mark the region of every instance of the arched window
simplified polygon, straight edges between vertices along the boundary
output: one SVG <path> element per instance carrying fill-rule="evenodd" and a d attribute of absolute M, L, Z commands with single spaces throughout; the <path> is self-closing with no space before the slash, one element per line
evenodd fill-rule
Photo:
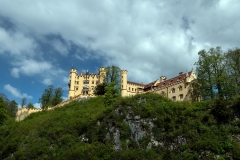
<path fill-rule="evenodd" d="M 176 96 L 173 96 L 172 99 L 174 101 L 176 101 Z"/>
<path fill-rule="evenodd" d="M 179 88 L 179 91 L 182 91 L 183 87 L 182 89 L 182 86 L 179 86 L 178 90 Z"/>
<path fill-rule="evenodd" d="M 175 88 L 172 88 L 171 92 L 172 90 L 172 93 L 175 93 Z"/>
<path fill-rule="evenodd" d="M 183 94 L 180 94 L 179 97 L 180 100 L 183 100 L 183 96 L 184 98 Z"/>

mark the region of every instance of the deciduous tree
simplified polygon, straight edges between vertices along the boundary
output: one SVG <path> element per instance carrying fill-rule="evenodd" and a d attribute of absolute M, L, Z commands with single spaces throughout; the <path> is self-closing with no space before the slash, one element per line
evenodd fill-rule
<path fill-rule="evenodd" d="M 26 104 L 27 102 L 25 97 L 24 96 L 21 100 L 21 108 L 23 108 Z"/>
<path fill-rule="evenodd" d="M 34 105 L 32 103 L 28 103 L 27 107 L 25 107 L 29 109 L 27 110 L 31 109 L 34 109 Z"/>
<path fill-rule="evenodd" d="M 2 97 L 0 97 L 0 126 L 7 117 L 7 111 L 5 109 L 6 104 Z"/>
<path fill-rule="evenodd" d="M 49 85 L 47 89 L 45 89 L 43 94 L 39 100 L 40 104 L 41 102 L 41 107 L 42 109 L 46 109 L 50 106 L 54 106 L 62 102 L 62 99 L 63 91 L 61 87 L 59 87 L 55 89 L 54 88 L 52 85 Z"/>
<path fill-rule="evenodd" d="M 106 92 L 106 88 L 107 86 L 111 87 L 110 86 L 114 87 L 115 88 L 114 91 L 118 93 L 120 93 L 120 73 L 121 71 L 119 67 L 115 66 L 109 66 L 105 68 L 106 72 L 105 78 L 104 76 L 103 79 L 104 77 L 104 82 L 100 84 L 99 84 L 95 87 L 94 94 L 97 95 L 104 95 Z M 111 85 L 110 84 L 111 82 Z"/>
<path fill-rule="evenodd" d="M 218 97 L 223 98 L 225 95 L 227 86 L 226 88 L 227 73 L 226 71 L 227 65 L 225 57 L 221 49 L 221 47 L 218 47 L 214 48 L 210 48 L 208 52 L 202 49 L 199 53 L 198 51 L 199 58 L 198 62 L 194 63 L 197 65 L 197 70 L 196 68 L 197 73 L 198 81 L 201 85 L 201 91 L 203 98 L 204 99 L 213 98 L 217 96 Z"/>
<path fill-rule="evenodd" d="M 62 97 L 63 95 L 63 91 L 61 87 L 59 87 L 55 89 L 52 97 L 51 104 L 54 106 L 62 102 L 63 101 Z"/>

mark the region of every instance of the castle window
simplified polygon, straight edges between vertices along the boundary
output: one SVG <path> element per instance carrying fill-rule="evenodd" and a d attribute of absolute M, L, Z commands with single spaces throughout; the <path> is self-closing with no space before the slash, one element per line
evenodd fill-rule
<path fill-rule="evenodd" d="M 164 90 L 163 92 L 162 90 L 161 95 L 164 96 L 165 94 Z"/>
<path fill-rule="evenodd" d="M 84 79 L 83 84 L 89 84 L 89 80 L 85 80 Z"/>
<path fill-rule="evenodd" d="M 176 101 L 176 96 L 173 96 L 172 99 L 174 101 Z"/>
<path fill-rule="evenodd" d="M 179 91 L 182 91 L 182 86 L 179 86 Z"/>
<path fill-rule="evenodd" d="M 184 99 L 183 98 L 183 94 L 180 94 L 179 97 L 180 100 Z"/>
<path fill-rule="evenodd" d="M 174 92 L 175 94 L 175 88 L 174 88 L 171 90 L 173 94 Z"/>
<path fill-rule="evenodd" d="M 94 84 L 94 81 L 92 81 L 92 84 Z"/>
<path fill-rule="evenodd" d="M 122 87 L 123 89 L 123 84 Z"/>
<path fill-rule="evenodd" d="M 134 89 L 135 88 L 132 88 L 132 92 Z"/>
<path fill-rule="evenodd" d="M 129 86 L 129 90 L 130 92 L 130 88 Z"/>

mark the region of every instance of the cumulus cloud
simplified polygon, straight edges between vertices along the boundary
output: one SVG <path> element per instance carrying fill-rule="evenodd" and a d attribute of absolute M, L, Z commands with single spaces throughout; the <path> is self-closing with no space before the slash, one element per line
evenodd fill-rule
<path fill-rule="evenodd" d="M 2 1 L 0 8 L 0 15 L 7 17 L 13 21 L 18 27 L 22 34 L 15 34 L 16 40 L 21 38 L 26 39 L 25 43 L 18 45 L 24 48 L 32 48 L 28 46 L 34 46 L 34 42 L 24 35 L 33 34 L 37 37 L 44 35 L 60 35 L 67 43 L 72 43 L 78 47 L 83 47 L 91 50 L 91 52 L 77 53 L 72 53 L 76 58 L 82 61 L 86 60 L 90 57 L 103 57 L 107 65 L 118 65 L 120 68 L 129 70 L 129 80 L 148 82 L 159 77 L 161 75 L 174 76 L 180 71 L 191 70 L 198 57 L 197 52 L 202 49 L 207 49 L 211 47 L 221 46 L 225 49 L 239 46 L 240 37 L 239 33 L 240 23 L 238 16 L 240 13 L 240 2 L 237 0 L 199 0 L 190 2 L 185 0 L 181 1 L 171 1 L 167 0 L 159 1 L 155 0 L 151 1 L 139 0 L 131 1 L 127 0 L 117 1 L 79 1 L 75 0 L 71 1 L 61 1 L 57 0 L 49 1 L 46 0 L 30 3 L 26 0 L 20 4 L 12 1 Z M 32 70 L 37 71 L 33 73 L 31 69 L 24 69 L 24 65 L 16 65 L 19 67 L 14 67 L 11 72 L 13 76 L 19 77 L 20 73 L 28 75 L 41 72 L 49 66 Z M 69 56 L 69 46 L 57 40 L 52 42 L 52 47 L 63 56 Z M 11 42 L 10 34 L 3 30 L 0 33 L 4 36 Z M 21 53 L 13 49 L 11 52 L 16 53 Z"/>
<path fill-rule="evenodd" d="M 23 59 L 23 60 L 15 62 L 12 63 L 13 66 L 15 66 L 12 70 L 11 72 L 12 76 L 18 78 L 20 73 L 30 76 L 38 74 L 43 73 L 50 70 L 52 67 L 52 66 L 49 62 L 43 61 L 38 61 L 31 59 Z"/>
<path fill-rule="evenodd" d="M 13 95 L 14 97 L 19 98 L 24 98 L 24 97 L 28 99 L 32 99 L 33 97 L 25 93 L 21 93 L 17 88 L 15 88 L 9 84 L 5 84 L 7 85 L 4 85 L 4 89 Z"/>
<path fill-rule="evenodd" d="M 0 55 L 1 53 L 5 53 L 7 52 L 14 56 L 12 57 L 14 58 L 18 58 L 18 56 L 28 55 L 30 56 L 34 54 L 34 50 L 35 50 L 37 46 L 34 40 L 33 39 L 26 36 L 23 33 L 19 32 L 8 31 L 3 28 L 2 29 L 0 25 Z"/>
<path fill-rule="evenodd" d="M 46 78 L 41 82 L 46 85 L 51 85 L 52 83 L 52 79 L 48 78 Z"/>

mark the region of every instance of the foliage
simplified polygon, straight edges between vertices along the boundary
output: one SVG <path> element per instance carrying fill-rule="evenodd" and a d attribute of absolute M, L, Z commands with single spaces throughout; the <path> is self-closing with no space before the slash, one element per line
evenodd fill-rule
<path fill-rule="evenodd" d="M 47 89 L 45 89 L 43 94 L 39 100 L 40 104 L 41 102 L 41 107 L 42 109 L 46 109 L 50 106 L 54 106 L 62 102 L 63 98 L 62 100 L 63 91 L 61 87 L 56 88 L 56 89 L 51 85 L 49 85 Z"/>
<path fill-rule="evenodd" d="M 119 91 L 118 93 L 118 88 L 114 87 L 115 83 L 114 85 L 114 82 L 110 82 L 105 88 L 104 101 L 105 106 L 109 106 L 109 105 L 113 104 L 118 96 L 120 96 Z"/>
<path fill-rule="evenodd" d="M 51 101 L 51 105 L 55 106 L 56 105 L 62 102 L 63 101 L 62 97 L 63 95 L 63 91 L 61 87 L 59 87 L 55 89 L 53 93 L 53 95 Z"/>
<path fill-rule="evenodd" d="M 226 54 L 226 57 L 228 65 L 227 71 L 229 75 L 229 77 L 228 77 L 230 81 L 229 83 L 231 83 L 231 94 L 234 95 L 238 95 L 240 90 L 240 48 L 236 48 L 234 49 L 229 49 Z"/>
<path fill-rule="evenodd" d="M 16 114 L 18 109 L 18 105 L 15 100 L 12 100 L 10 101 L 5 94 L 0 93 L 0 99 L 1 97 L 4 102 L 5 103 L 4 108 L 6 111 L 8 116 L 13 117 L 15 117 Z"/>
<path fill-rule="evenodd" d="M 4 101 L 2 97 L 0 97 L 0 126 L 7 117 L 7 110 L 6 112 L 5 107 L 6 103 Z"/>
<path fill-rule="evenodd" d="M 22 108 L 26 105 L 27 101 L 25 97 L 24 96 L 21 100 L 21 108 Z"/>
<path fill-rule="evenodd" d="M 209 51 L 202 50 L 198 52 L 199 58 L 195 65 L 197 65 L 197 70 L 196 68 L 198 81 L 201 85 L 201 92 L 203 99 L 211 99 L 216 98 L 225 99 L 229 99 L 239 94 L 240 84 L 240 70 L 240 53 L 240 49 L 236 48 L 228 51 L 229 52 L 223 53 L 220 46 L 215 48 L 210 48 Z"/>
<path fill-rule="evenodd" d="M 26 108 L 30 109 L 34 109 L 34 105 L 32 103 L 28 103 L 27 107 Z"/>
<path fill-rule="evenodd" d="M 224 96 L 223 92 L 224 88 L 224 82 L 227 78 L 226 68 L 227 64 L 225 60 L 225 58 L 222 52 L 221 47 L 218 47 L 214 48 L 210 48 L 208 52 L 204 51 L 206 50 L 200 50 L 202 51 L 198 52 L 199 58 L 198 62 L 194 63 L 197 65 L 198 80 L 201 84 L 202 91 L 202 95 L 204 99 L 209 98 L 213 98 L 217 96 L 223 97 Z M 216 93 L 215 89 L 216 90 L 218 91 Z"/>
<path fill-rule="evenodd" d="M 105 93 L 105 87 L 107 86 L 105 82 L 103 83 L 101 83 L 96 86 L 94 90 L 94 95 L 104 95 Z"/>
<path fill-rule="evenodd" d="M 138 95 L 131 97 L 118 97 L 113 101 L 111 105 L 105 107 L 105 98 L 101 96 L 82 102 L 74 101 L 64 106 L 53 110 L 34 113 L 19 123 L 10 120 L 3 121 L 4 125 L 0 125 L 0 159 L 64 159 L 97 159 L 183 159 L 213 159 L 217 157 L 224 159 L 239 159 L 239 143 L 237 140 L 240 133 L 240 121 L 231 119 L 224 123 L 219 123 L 214 112 L 214 105 L 219 103 L 229 107 L 227 109 L 231 110 L 232 106 L 236 106 L 239 103 L 237 99 L 233 101 L 216 102 L 212 100 L 192 103 L 186 102 L 174 102 L 157 94 L 149 93 L 151 94 Z M 129 126 L 128 121 L 134 121 L 134 116 L 140 116 L 142 120 L 140 124 L 147 133 L 144 137 L 137 142 L 133 137 L 133 133 Z M 116 151 L 113 149 L 114 141 L 113 135 L 116 128 L 120 130 L 120 138 L 122 150 Z M 160 144 L 149 147 L 149 143 L 152 138 Z M 143 124 L 149 120 L 155 125 L 151 128 L 149 124 Z M 132 119 L 126 119 L 127 115 L 132 115 Z"/>
<path fill-rule="evenodd" d="M 121 71 L 119 67 L 115 66 L 109 66 L 105 68 L 106 74 L 107 75 L 102 75 L 104 80 L 104 82 L 103 83 L 99 83 L 95 88 L 94 93 L 96 95 L 103 95 L 105 94 L 107 90 L 109 90 L 109 87 L 114 87 L 114 92 L 117 92 L 117 94 L 120 94 L 120 73 Z M 108 89 L 107 88 L 108 86 Z"/>
<path fill-rule="evenodd" d="M 192 90 L 190 90 L 190 95 L 192 102 L 194 102 L 199 101 L 199 100 L 201 96 L 201 86 L 200 82 L 199 84 L 197 80 L 193 80 L 191 83 L 191 86 Z"/>

